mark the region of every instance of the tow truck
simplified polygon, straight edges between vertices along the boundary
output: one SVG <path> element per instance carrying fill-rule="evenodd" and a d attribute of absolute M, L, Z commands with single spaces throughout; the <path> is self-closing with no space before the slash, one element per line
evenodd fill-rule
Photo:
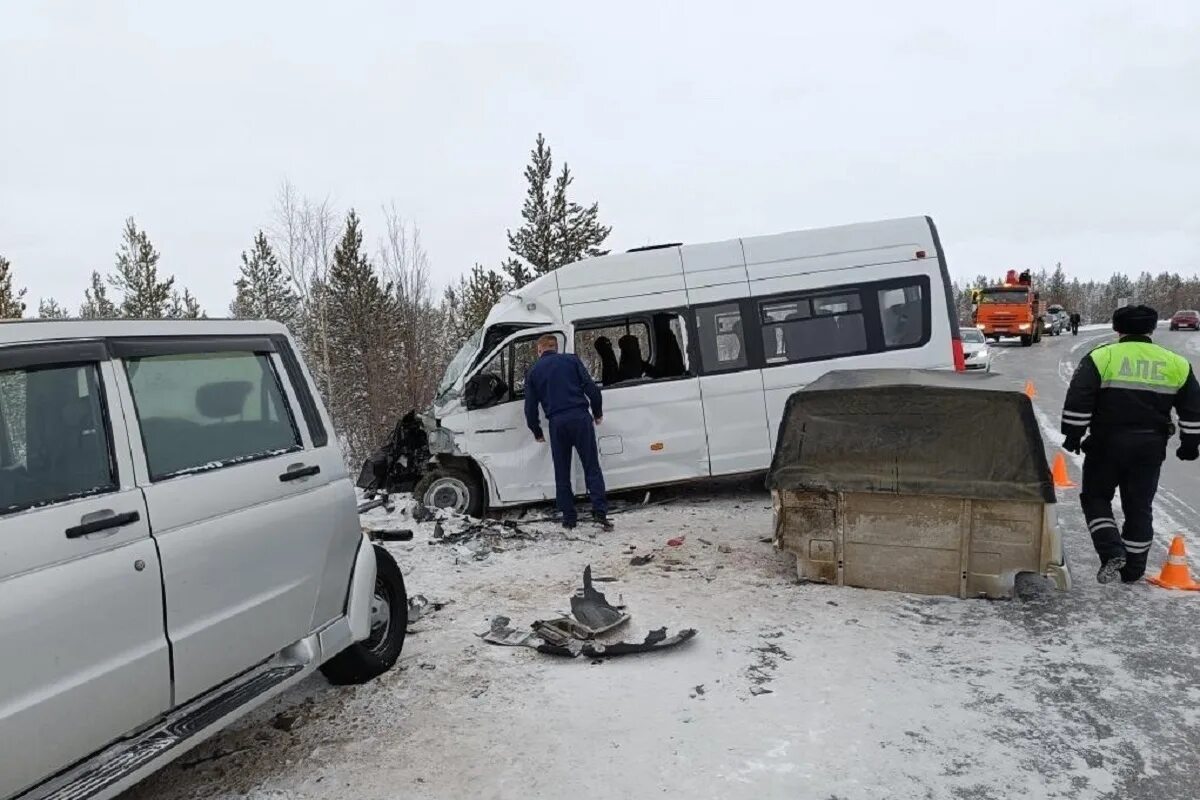
<path fill-rule="evenodd" d="M 979 288 L 974 291 L 975 308 L 974 322 L 984 335 L 996 342 L 1005 337 L 1018 338 L 1024 348 L 1040 341 L 1045 322 L 1046 312 L 1045 304 L 1031 284 L 1028 270 L 1018 275 L 1016 270 L 1009 270 L 1003 282 L 997 285 Z"/>

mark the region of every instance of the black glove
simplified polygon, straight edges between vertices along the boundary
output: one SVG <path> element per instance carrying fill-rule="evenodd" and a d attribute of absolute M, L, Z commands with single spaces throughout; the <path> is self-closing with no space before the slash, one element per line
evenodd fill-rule
<path fill-rule="evenodd" d="M 1176 451 L 1177 458 L 1183 461 L 1194 461 L 1200 458 L 1200 444 L 1194 442 L 1189 443 L 1184 443 L 1179 446 Z"/>
<path fill-rule="evenodd" d="M 1077 454 L 1081 453 L 1082 443 L 1082 434 L 1067 434 L 1062 446 L 1065 451 Z"/>

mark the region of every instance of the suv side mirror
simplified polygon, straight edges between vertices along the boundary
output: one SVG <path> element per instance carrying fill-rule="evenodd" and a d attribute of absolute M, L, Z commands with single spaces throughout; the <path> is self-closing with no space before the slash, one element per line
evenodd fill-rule
<path fill-rule="evenodd" d="M 468 380 L 464 388 L 464 405 L 469 410 L 490 407 L 502 401 L 508 392 L 508 386 L 500 377 L 492 373 L 479 373 Z"/>

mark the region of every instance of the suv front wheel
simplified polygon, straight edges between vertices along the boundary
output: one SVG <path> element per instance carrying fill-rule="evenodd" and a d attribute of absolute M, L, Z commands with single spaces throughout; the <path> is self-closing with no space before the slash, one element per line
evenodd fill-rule
<path fill-rule="evenodd" d="M 375 587 L 371 601 L 370 633 L 367 639 L 353 644 L 321 666 L 321 671 L 330 682 L 337 685 L 361 684 L 382 674 L 394 665 L 403 647 L 408 619 L 408 599 L 402 574 L 393 557 L 377 544 L 374 548 L 377 568 Z"/>

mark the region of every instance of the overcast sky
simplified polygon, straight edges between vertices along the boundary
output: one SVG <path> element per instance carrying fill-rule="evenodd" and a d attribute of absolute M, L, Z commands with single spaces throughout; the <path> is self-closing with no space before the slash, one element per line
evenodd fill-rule
<path fill-rule="evenodd" d="M 240 257 L 258 227 L 269 225 L 276 187 L 287 177 L 301 192 L 360 209 L 372 243 L 382 234 L 379 207 L 389 201 L 421 228 L 439 285 L 478 262 L 495 266 L 505 254 L 505 228 L 519 224 L 524 162 L 538 130 L 573 168 L 577 200 L 598 200 L 615 249 L 666 241 L 696 242 L 926 212 L 937 221 L 956 278 L 1060 261 L 1075 274 L 1103 277 L 1115 270 L 1200 270 L 1200 7 L 1198 0 L 1007 2 L 828 3 L 547 3 L 251 2 L 4 2 L 0 7 L 0 245 L 33 300 L 51 295 L 75 309 L 91 270 L 111 271 L 124 217 L 133 215 L 162 252 L 161 268 L 192 289 L 211 315 L 226 312 Z"/>

